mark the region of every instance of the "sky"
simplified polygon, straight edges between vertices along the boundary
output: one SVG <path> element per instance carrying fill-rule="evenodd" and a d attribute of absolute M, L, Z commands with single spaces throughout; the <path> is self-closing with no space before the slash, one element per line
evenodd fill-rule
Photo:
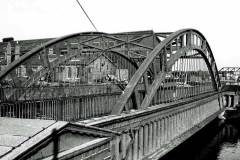
<path fill-rule="evenodd" d="M 240 52 L 238 49 L 240 45 L 240 0 L 150 0 L 79 0 L 99 31 L 102 32 L 112 33 L 129 31 L 152 30 L 156 32 L 173 32 L 185 28 L 193 28 L 199 30 L 206 38 L 212 49 L 218 68 L 227 66 L 232 67 L 240 67 Z M 0 0 L 0 40 L 5 37 L 14 37 L 15 40 L 34 39 L 56 37 L 78 32 L 95 31 L 75 0 Z"/>

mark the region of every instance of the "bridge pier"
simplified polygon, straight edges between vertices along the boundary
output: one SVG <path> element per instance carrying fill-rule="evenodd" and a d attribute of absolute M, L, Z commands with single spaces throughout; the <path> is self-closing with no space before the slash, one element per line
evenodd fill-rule
<path fill-rule="evenodd" d="M 240 103 L 240 102 L 239 100 L 240 96 L 234 92 L 227 92 L 229 93 L 226 93 L 223 95 L 224 99 L 224 105 L 223 103 L 224 107 L 234 107 L 236 105 Z"/>

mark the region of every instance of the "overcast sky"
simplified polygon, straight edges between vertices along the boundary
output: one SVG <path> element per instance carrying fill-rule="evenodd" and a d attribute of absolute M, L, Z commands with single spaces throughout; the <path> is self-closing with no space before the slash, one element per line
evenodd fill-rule
<path fill-rule="evenodd" d="M 212 49 L 219 69 L 224 66 L 240 66 L 240 53 L 238 49 L 240 46 L 240 0 L 150 0 L 79 0 L 95 24 L 99 31 L 109 33 L 126 31 L 153 30 L 156 32 L 171 32 L 185 28 L 193 28 L 197 29 L 205 35 Z M 94 29 L 89 22 L 78 5 L 75 0 L 0 0 L 0 39 L 12 36 L 17 40 L 56 37 L 77 32 L 94 31 Z"/>

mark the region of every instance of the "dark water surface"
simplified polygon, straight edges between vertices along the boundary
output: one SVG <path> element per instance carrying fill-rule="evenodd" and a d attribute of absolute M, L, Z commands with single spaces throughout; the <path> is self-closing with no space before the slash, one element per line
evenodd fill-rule
<path fill-rule="evenodd" d="M 220 124 L 218 120 L 216 120 L 202 130 L 191 138 L 175 149 L 167 154 L 166 156 L 160 159 L 161 160 L 240 160 L 240 118 L 238 121 L 225 123 L 221 123 Z"/>

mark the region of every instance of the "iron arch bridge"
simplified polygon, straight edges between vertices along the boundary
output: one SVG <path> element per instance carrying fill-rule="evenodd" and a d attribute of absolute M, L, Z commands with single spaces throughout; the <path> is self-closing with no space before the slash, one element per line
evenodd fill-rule
<path fill-rule="evenodd" d="M 216 63 L 210 47 L 204 36 L 199 31 L 192 29 L 185 29 L 170 33 L 155 33 L 151 31 L 143 31 L 111 34 L 96 32 L 73 34 L 54 39 L 33 49 L 25 54 L 5 68 L 0 74 L 1 86 L 1 116 L 10 116 L 22 118 L 31 118 L 38 117 L 46 119 L 76 120 L 109 114 L 119 114 L 133 110 L 145 109 L 153 105 L 164 104 L 181 101 L 185 99 L 213 92 L 218 92 L 220 84 Z M 59 104 L 61 104 L 63 112 L 59 111 Z"/>
<path fill-rule="evenodd" d="M 6 119 L 12 126 L 19 120 L 28 128 L 29 119 L 34 119 L 32 123 L 39 122 L 46 124 L 51 122 L 55 124 L 45 128 L 41 127 L 39 133 L 31 132 L 31 136 L 24 139 L 23 145 L 19 145 L 11 148 L 5 153 L 0 156 L 9 159 L 34 159 L 34 157 L 49 158 L 58 154 L 58 158 L 63 159 L 78 157 L 94 159 L 127 159 L 131 160 L 146 159 L 158 159 L 191 136 L 214 119 L 229 105 L 234 105 L 236 94 L 231 92 L 231 101 L 225 96 L 229 93 L 223 93 L 225 97 L 225 105 L 222 96 L 221 85 L 217 67 L 212 51 L 205 37 L 198 31 L 194 29 L 183 29 L 175 32 L 156 33 L 152 31 L 145 31 L 118 33 L 112 34 L 96 32 L 78 33 L 69 35 L 51 40 L 34 48 L 13 62 L 0 72 L 0 117 L 11 117 Z M 83 143 L 87 149 L 79 147 L 69 148 L 60 154 L 56 153 L 56 146 L 53 154 L 45 152 L 53 142 L 57 147 L 57 140 L 53 137 L 59 137 L 60 142 L 68 132 L 91 137 L 98 132 L 95 137 L 102 137 L 95 143 Z M 64 143 L 60 143 L 60 148 L 65 148 Z M 53 134 L 50 130 L 55 127 Z"/>

